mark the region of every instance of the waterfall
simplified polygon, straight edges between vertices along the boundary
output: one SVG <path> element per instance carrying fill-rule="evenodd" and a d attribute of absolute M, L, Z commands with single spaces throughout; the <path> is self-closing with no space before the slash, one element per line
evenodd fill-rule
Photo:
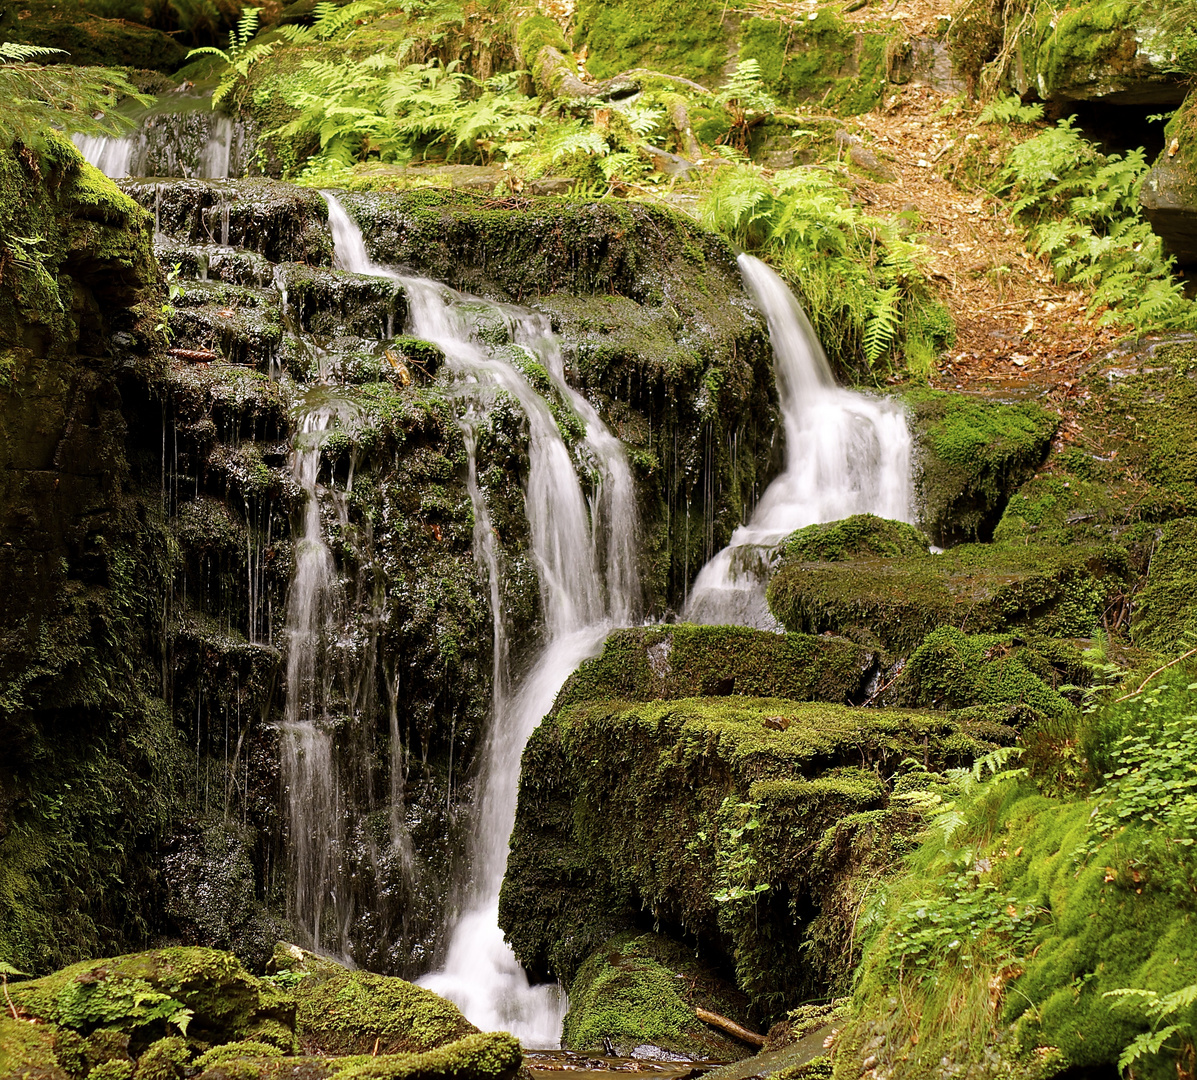
<path fill-rule="evenodd" d="M 470 492 L 475 512 L 475 556 L 489 577 L 494 618 L 495 669 L 492 720 L 484 750 L 477 826 L 462 911 L 453 929 L 444 968 L 424 978 L 423 984 L 455 1001 L 473 1022 L 484 1029 L 508 1029 L 529 1046 L 557 1045 L 566 1002 L 559 986 L 531 986 L 498 928 L 498 898 L 515 811 L 521 753 L 529 735 L 549 709 L 563 682 L 582 660 L 597 652 L 612 625 L 634 618 L 641 605 L 637 560 L 637 512 L 632 476 L 619 442 L 606 428 L 591 405 L 566 383 L 560 347 L 545 317 L 515 306 L 485 303 L 426 279 L 402 277 L 370 261 L 361 232 L 335 197 L 326 194 L 337 267 L 351 272 L 398 278 L 406 290 L 410 311 L 407 331 L 442 348 L 463 406 L 460 423 L 466 436 Z M 517 400 L 529 425 L 529 463 L 525 499 L 532 558 L 537 568 L 544 624 L 541 649 L 523 674 L 510 672 L 500 603 L 499 558 L 483 493 L 478 485 L 474 452 L 477 432 L 498 392 Z M 512 361 L 509 349 L 518 349 L 547 372 L 551 388 L 575 413 L 585 431 L 573 450 L 597 479 L 588 503 L 571 454 L 548 403 Z M 506 326 L 512 344 L 503 349 L 487 345 L 476 331 L 483 320 Z"/>
<path fill-rule="evenodd" d="M 324 538 L 319 498 L 319 476 L 322 441 L 336 423 L 351 423 L 357 412 L 351 404 L 333 397 L 326 387 L 315 387 L 299 407 L 299 429 L 291 453 L 292 476 L 305 497 L 302 521 L 296 532 L 296 567 L 287 598 L 287 647 L 285 719 L 280 726 L 281 771 L 293 880 L 290 917 L 314 949 L 335 937 L 343 954 L 348 954 L 348 931 L 353 914 L 347 895 L 337 893 L 344 842 L 345 814 L 331 731 L 324 708 L 328 679 L 323 663 L 324 639 L 336 626 L 338 601 L 334 561 Z M 331 914 L 337 923 L 330 936 L 323 921 Z"/>
<path fill-rule="evenodd" d="M 905 521 L 911 520 L 911 439 L 901 406 L 836 386 L 826 356 L 802 308 L 782 279 L 758 259 L 742 254 L 738 260 L 745 286 L 767 320 L 775 361 L 775 375 L 786 440 L 786 469 L 770 484 L 748 523 L 735 530 L 728 545 L 704 565 L 695 582 L 685 612 L 687 620 L 709 624 L 736 624 L 776 630 L 777 626 L 765 602 L 763 581 L 781 540 L 796 528 L 864 513 Z"/>
<path fill-rule="evenodd" d="M 244 124 L 212 109 L 210 98 L 168 96 L 131 116 L 137 127 L 123 136 L 73 135 L 73 142 L 87 161 L 110 178 L 157 176 L 196 179 L 222 179 L 243 174 L 251 159 Z"/>

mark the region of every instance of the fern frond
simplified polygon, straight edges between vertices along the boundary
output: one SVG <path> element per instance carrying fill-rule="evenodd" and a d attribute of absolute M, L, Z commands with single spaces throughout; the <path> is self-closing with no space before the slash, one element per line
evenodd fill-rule
<path fill-rule="evenodd" d="M 25 63 L 51 55 L 68 55 L 66 50 L 54 48 L 16 43 L 6 42 L 0 44 L 0 63 Z"/>

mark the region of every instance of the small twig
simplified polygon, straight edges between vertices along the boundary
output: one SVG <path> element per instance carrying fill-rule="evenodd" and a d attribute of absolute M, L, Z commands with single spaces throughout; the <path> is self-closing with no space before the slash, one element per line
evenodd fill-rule
<path fill-rule="evenodd" d="M 1112 704 L 1116 704 L 1125 701 L 1138 695 L 1156 675 L 1190 657 L 1197 653 L 1197 646 L 1157 669 L 1150 674 L 1136 690 L 1121 697 L 1115 700 Z"/>
<path fill-rule="evenodd" d="M 7 989 L 7 974 L 0 974 L 0 985 L 2 985 L 4 996 L 10 1012 L 14 1020 L 19 1019 L 17 1011 Z"/>

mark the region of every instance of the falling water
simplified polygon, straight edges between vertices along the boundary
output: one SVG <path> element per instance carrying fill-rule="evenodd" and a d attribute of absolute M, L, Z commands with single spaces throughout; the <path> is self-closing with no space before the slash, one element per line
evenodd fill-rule
<path fill-rule="evenodd" d="M 244 125 L 212 109 L 209 98 L 176 99 L 169 96 L 132 117 L 137 126 L 124 136 L 74 135 L 73 141 L 86 160 L 112 179 L 133 176 L 173 176 L 196 179 L 221 179 L 241 174 L 249 160 Z"/>
<path fill-rule="evenodd" d="M 280 726 L 282 775 L 293 882 L 291 918 L 314 949 L 335 940 L 343 954 L 348 952 L 348 933 L 353 913 L 345 890 L 338 896 L 339 867 L 344 847 L 344 810 L 329 721 L 324 709 L 328 678 L 322 662 L 324 638 L 335 626 L 338 598 L 333 557 L 324 539 L 319 498 L 319 476 L 322 441 L 334 424 L 351 423 L 356 413 L 351 404 L 331 396 L 326 386 L 313 389 L 301 407 L 299 427 L 291 455 L 292 476 L 306 498 L 302 520 L 296 534 L 296 565 L 287 600 L 287 648 L 285 720 Z M 330 932 L 325 922 L 330 915 L 336 922 Z"/>
<path fill-rule="evenodd" d="M 461 419 L 469 455 L 470 491 L 475 513 L 475 554 L 489 576 L 494 617 L 495 665 L 492 723 L 484 753 L 477 832 L 471 860 L 471 879 L 442 970 L 425 978 L 424 984 L 457 1002 L 477 1026 L 512 1031 L 527 1045 L 556 1046 L 566 1002 L 559 986 L 531 986 L 498 928 L 498 898 L 516 806 L 520 758 L 529 735 L 549 709 L 561 685 L 582 660 L 596 652 L 612 625 L 634 617 L 640 606 L 635 498 L 631 474 L 619 443 L 586 400 L 566 385 L 560 348 L 543 316 L 513 306 L 485 304 L 425 279 L 401 278 L 411 307 L 408 332 L 441 346 L 465 407 Z M 529 462 L 525 501 L 533 557 L 538 571 L 544 625 L 542 649 L 520 678 L 509 672 L 500 604 L 499 565 L 485 500 L 477 482 L 473 450 L 476 432 L 498 390 L 516 399 L 528 420 Z M 585 432 L 576 451 L 599 479 L 588 505 L 571 456 L 547 402 L 500 350 L 486 346 L 475 332 L 481 316 L 505 322 L 513 342 L 547 370 L 553 387 L 581 419 Z M 351 272 L 398 277 L 370 260 L 359 229 L 334 197 L 326 195 L 338 267 Z"/>
<path fill-rule="evenodd" d="M 866 512 L 906 522 L 911 518 L 911 438 L 900 405 L 837 387 L 822 348 L 800 305 L 784 282 L 767 266 L 751 256 L 740 255 L 739 264 L 745 285 L 767 320 L 775 358 L 775 374 L 786 439 L 786 468 L 769 486 L 748 523 L 735 530 L 728 545 L 705 565 L 696 579 L 685 614 L 694 622 L 778 628 L 764 600 L 763 580 L 781 539 L 797 528 Z"/>

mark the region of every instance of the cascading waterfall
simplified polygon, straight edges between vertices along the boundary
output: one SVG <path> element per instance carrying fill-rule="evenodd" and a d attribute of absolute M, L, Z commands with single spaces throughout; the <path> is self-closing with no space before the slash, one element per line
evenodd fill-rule
<path fill-rule="evenodd" d="M 495 665 L 492 722 L 484 752 L 477 831 L 470 869 L 471 879 L 442 970 L 423 979 L 424 984 L 455 1001 L 478 1027 L 509 1030 L 529 1046 L 557 1045 L 567 1000 L 558 986 L 530 986 L 498 927 L 498 898 L 515 811 L 520 759 L 526 739 L 548 710 L 563 682 L 582 660 L 596 652 L 612 625 L 633 619 L 641 604 L 637 562 L 637 512 L 632 477 L 619 443 L 586 400 L 565 383 L 561 351 L 545 318 L 515 306 L 486 304 L 425 279 L 401 278 L 411 308 L 408 332 L 441 346 L 464 404 L 460 422 L 465 432 L 475 516 L 475 552 L 489 577 L 494 618 Z M 474 453 L 476 435 L 498 390 L 516 399 L 528 420 L 529 464 L 525 501 L 533 557 L 538 571 L 544 625 L 542 649 L 520 678 L 510 673 L 500 604 L 499 561 L 485 500 L 477 481 Z M 586 430 L 576 450 L 598 479 L 588 505 L 572 459 L 549 405 L 501 351 L 484 345 L 475 331 L 481 315 L 504 322 L 515 345 L 544 367 L 556 392 L 576 413 Z M 326 195 L 338 267 L 347 271 L 399 278 L 370 260 L 360 231 L 334 196 Z"/>
<path fill-rule="evenodd" d="M 797 528 L 866 512 L 902 521 L 911 521 L 911 438 L 900 404 L 837 387 L 823 349 L 797 300 L 782 279 L 757 258 L 741 254 L 738 262 L 746 287 L 767 321 L 775 358 L 775 375 L 786 440 L 786 468 L 769 486 L 748 523 L 735 530 L 728 545 L 704 565 L 695 582 L 685 612 L 687 620 L 709 624 L 736 624 L 776 630 L 777 625 L 765 603 L 763 584 L 766 570 L 776 557 L 778 543 Z"/>

